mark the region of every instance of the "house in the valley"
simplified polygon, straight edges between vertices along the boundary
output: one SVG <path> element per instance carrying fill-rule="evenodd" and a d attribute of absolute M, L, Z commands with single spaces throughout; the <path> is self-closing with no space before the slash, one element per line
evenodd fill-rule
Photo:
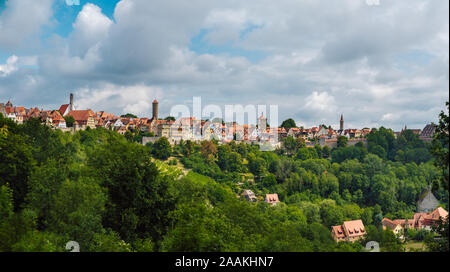
<path fill-rule="evenodd" d="M 440 208 L 436 208 L 434 211 L 427 213 L 423 212 L 414 214 L 414 227 L 417 229 L 424 229 L 431 230 L 433 226 L 437 224 L 439 220 L 440 219 L 444 220 L 448 220 L 448 212 L 444 209 L 442 207 L 438 207 Z"/>
<path fill-rule="evenodd" d="M 394 234 L 398 235 L 402 238 L 404 228 L 405 229 L 412 228 L 414 228 L 414 218 L 412 219 L 401 219 L 391 220 L 387 218 L 383 218 L 382 223 L 382 224 L 384 230 L 389 229 L 394 232 Z"/>
<path fill-rule="evenodd" d="M 440 207 L 431 212 L 421 212 L 415 213 L 412 219 L 401 219 L 391 220 L 385 217 L 382 221 L 383 229 L 388 229 L 392 230 L 396 234 L 401 235 L 404 229 L 413 228 L 417 230 L 424 229 L 431 230 L 434 225 L 440 220 L 438 219 L 447 220 L 448 214 L 446 210 Z"/>
<path fill-rule="evenodd" d="M 337 242 L 344 241 L 348 241 L 353 242 L 363 238 L 366 234 L 366 231 L 363 223 L 362 220 L 355 220 L 351 221 L 346 221 L 341 225 L 336 226 L 332 226 L 332 233 L 333 239 Z"/>
<path fill-rule="evenodd" d="M 274 206 L 274 205 L 278 205 L 276 204 L 280 203 L 278 196 L 278 194 L 274 193 L 276 194 L 266 194 L 265 201 L 267 203 Z"/>
<path fill-rule="evenodd" d="M 257 199 L 254 193 L 250 190 L 243 190 L 245 191 L 241 194 L 247 201 L 252 202 L 256 202 Z"/>

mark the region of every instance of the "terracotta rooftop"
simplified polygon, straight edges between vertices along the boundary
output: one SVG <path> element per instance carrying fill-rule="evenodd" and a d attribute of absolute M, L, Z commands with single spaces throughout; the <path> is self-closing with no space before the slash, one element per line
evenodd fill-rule
<path fill-rule="evenodd" d="M 362 220 L 355 220 L 351 221 L 347 221 L 343 223 L 343 228 L 348 232 L 348 236 L 351 237 L 360 236 L 365 234 L 365 228 L 363 224 Z"/>
<path fill-rule="evenodd" d="M 266 202 L 270 204 L 278 203 L 280 202 L 278 196 L 278 194 L 266 194 Z"/>
<path fill-rule="evenodd" d="M 86 121 L 90 118 L 88 117 L 94 117 L 95 115 L 93 111 L 91 110 L 73 110 L 71 111 L 67 114 L 71 116 L 77 121 Z"/>

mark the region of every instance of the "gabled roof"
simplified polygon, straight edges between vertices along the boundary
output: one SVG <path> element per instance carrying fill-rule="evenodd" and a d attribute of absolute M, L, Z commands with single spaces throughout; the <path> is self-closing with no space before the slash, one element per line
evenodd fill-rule
<path fill-rule="evenodd" d="M 448 212 L 444 209 L 441 207 L 439 207 L 431 213 L 431 219 L 436 220 L 440 218 L 438 217 L 442 217 L 444 219 L 448 216 Z"/>
<path fill-rule="evenodd" d="M 64 121 L 64 119 L 60 113 L 60 112 L 55 110 L 55 111 L 52 112 L 50 116 L 51 118 L 52 116 L 53 121 Z"/>
<path fill-rule="evenodd" d="M 345 238 L 346 236 L 343 229 L 342 225 L 338 225 L 340 226 L 333 226 L 332 229 L 333 234 L 334 232 L 335 237 L 340 238 Z"/>
<path fill-rule="evenodd" d="M 59 107 L 59 112 L 62 114 L 64 114 L 67 110 L 69 106 L 69 104 L 63 104 L 65 105 L 61 105 L 60 109 Z"/>
<path fill-rule="evenodd" d="M 278 203 L 280 202 L 278 198 L 278 194 L 266 194 L 266 202 L 270 204 Z"/>
<path fill-rule="evenodd" d="M 88 121 L 89 117 L 94 117 L 95 115 L 93 111 L 91 110 L 73 110 L 71 111 L 67 114 L 71 116 L 77 121 Z"/>
<path fill-rule="evenodd" d="M 351 237 L 364 235 L 366 232 L 365 233 L 365 228 L 363 224 L 362 220 L 354 220 L 352 221 L 345 221 L 343 224 L 343 228 L 348 232 L 348 236 Z"/>

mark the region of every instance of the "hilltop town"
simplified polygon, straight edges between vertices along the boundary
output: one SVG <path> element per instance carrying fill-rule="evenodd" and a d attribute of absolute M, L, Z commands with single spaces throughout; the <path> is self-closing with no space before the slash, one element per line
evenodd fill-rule
<path fill-rule="evenodd" d="M 220 121 L 198 120 L 194 117 L 184 117 L 177 120 L 170 117 L 163 119 L 159 119 L 159 102 L 155 99 L 152 104 L 152 117 L 140 117 L 126 115 L 120 116 L 102 111 L 94 111 L 90 109 L 79 110 L 74 108 L 74 97 L 72 93 L 68 104 L 61 105 L 59 109 L 45 110 L 37 108 L 27 108 L 13 105 L 9 100 L 6 104 L 0 102 L 0 113 L 20 124 L 31 118 L 38 118 L 44 123 L 52 128 L 70 132 L 101 127 L 111 130 L 123 135 L 127 133 L 138 133 L 143 136 L 142 143 L 154 142 L 161 137 L 166 137 L 172 145 L 184 140 L 198 141 L 215 139 L 222 143 L 228 143 L 232 141 L 251 143 L 268 143 L 277 148 L 281 147 L 279 141 L 290 136 L 296 139 L 302 139 L 307 147 L 313 147 L 318 144 L 322 147 L 327 146 L 331 148 L 337 147 L 339 137 L 348 138 L 347 145 L 352 146 L 360 142 L 367 145 L 366 136 L 373 130 L 368 128 L 357 129 L 353 128 L 345 128 L 344 116 L 340 115 L 340 129 L 333 129 L 324 125 L 316 127 L 307 128 L 289 127 L 291 128 L 279 127 L 274 128 L 268 126 L 267 119 L 264 115 L 259 116 L 257 125 L 251 125 L 234 123 L 227 123 Z M 409 129 L 405 127 L 401 132 L 393 132 L 396 137 L 406 130 L 410 130 L 424 141 L 430 142 L 434 136 L 435 128 L 433 124 L 428 124 L 422 129 Z"/>

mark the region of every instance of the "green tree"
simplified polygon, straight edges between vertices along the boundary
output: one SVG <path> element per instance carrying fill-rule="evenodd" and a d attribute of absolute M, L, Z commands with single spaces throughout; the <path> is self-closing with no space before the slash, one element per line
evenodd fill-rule
<path fill-rule="evenodd" d="M 107 190 L 108 196 L 105 214 L 102 221 L 104 229 L 109 228 L 118 233 L 123 240 L 132 243 L 139 239 L 146 239 L 150 237 L 155 241 L 159 241 L 165 233 L 170 222 L 168 214 L 174 207 L 174 200 L 172 195 L 169 191 L 169 175 L 160 175 L 156 166 L 151 159 L 145 147 L 133 143 L 129 143 L 122 138 L 114 136 L 103 145 L 99 146 L 88 159 L 89 174 Z"/>
<path fill-rule="evenodd" d="M 130 113 L 126 113 L 128 114 L 121 115 L 121 117 L 126 118 L 139 118 L 135 115 Z"/>
<path fill-rule="evenodd" d="M 282 140 L 282 144 L 284 149 L 285 150 L 287 155 L 292 156 L 294 153 L 295 155 L 297 151 L 300 147 L 300 145 L 299 141 L 298 141 L 291 136 L 288 136 Z"/>
<path fill-rule="evenodd" d="M 2 129 L 0 137 L 0 186 L 7 184 L 9 185 L 13 192 L 13 196 L 14 210 L 17 211 L 21 209 L 28 191 L 28 180 L 31 172 L 35 164 L 32 153 L 32 149 L 29 144 L 29 140 L 25 137 L 17 133 L 14 133 L 15 125 L 7 122 L 2 126 L 2 117 L 0 117 L 0 129 Z"/>
<path fill-rule="evenodd" d="M 331 153 L 330 148 L 328 146 L 324 146 L 322 150 L 323 158 L 329 158 Z"/>
<path fill-rule="evenodd" d="M 172 152 L 172 148 L 167 138 L 166 137 L 162 137 L 156 141 L 153 146 L 153 151 L 156 158 L 162 160 L 166 160 L 170 157 Z"/>
<path fill-rule="evenodd" d="M 50 212 L 49 225 L 48 229 L 54 232 L 65 236 L 71 240 L 77 241 L 83 249 L 87 251 L 91 246 L 90 242 L 93 240 L 94 234 L 102 231 L 102 216 L 105 211 L 105 206 L 107 198 L 102 189 L 93 179 L 83 177 L 78 180 L 67 181 L 62 184 L 60 189 L 54 199 Z"/>
<path fill-rule="evenodd" d="M 338 149 L 340 147 L 346 147 L 348 143 L 348 138 L 343 136 L 339 136 L 341 137 L 338 137 L 337 141 L 337 145 Z"/>
<path fill-rule="evenodd" d="M 449 110 L 449 102 L 446 102 L 447 110 L 446 114 L 443 110 L 439 116 L 439 123 L 436 127 L 435 135 L 433 141 L 432 151 L 433 155 L 437 158 L 436 165 L 442 171 L 443 175 L 443 179 L 442 183 L 444 188 L 448 191 L 449 185 L 449 132 L 450 120 L 448 112 Z"/>
<path fill-rule="evenodd" d="M 73 118 L 71 115 L 66 115 L 68 116 L 64 116 L 64 119 L 66 123 L 66 127 L 73 127 L 73 126 L 75 122 L 74 116 Z"/>
<path fill-rule="evenodd" d="M 248 164 L 249 170 L 257 178 L 261 177 L 266 171 L 266 162 L 263 158 L 259 157 L 254 156 L 256 155 L 250 154 L 248 158 L 249 162 Z"/>
<path fill-rule="evenodd" d="M 292 118 L 290 118 L 282 122 L 281 127 L 287 129 L 285 130 L 289 130 L 291 128 L 297 128 L 297 126 L 295 122 Z"/>

